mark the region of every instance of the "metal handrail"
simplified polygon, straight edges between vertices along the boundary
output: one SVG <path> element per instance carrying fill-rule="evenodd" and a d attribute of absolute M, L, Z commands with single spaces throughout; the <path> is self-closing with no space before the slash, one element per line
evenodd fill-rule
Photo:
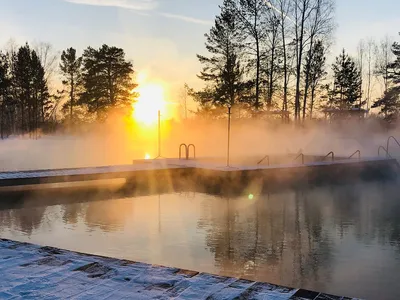
<path fill-rule="evenodd" d="M 261 159 L 257 164 L 258 165 L 260 165 L 266 158 L 268 162 L 268 167 L 270 164 L 270 159 L 269 155 L 267 155 Z"/>
<path fill-rule="evenodd" d="M 400 143 L 394 136 L 390 136 L 387 141 L 387 145 L 386 150 L 387 155 L 389 156 L 389 147 L 390 139 L 392 139 L 396 142 L 399 147 L 400 147 Z"/>
<path fill-rule="evenodd" d="M 292 161 L 296 161 L 299 157 L 302 157 L 302 164 L 304 164 L 304 157 L 305 157 L 303 153 L 301 153 Z"/>
<path fill-rule="evenodd" d="M 321 161 L 324 161 L 327 157 L 332 156 L 332 161 L 334 161 L 334 158 L 335 156 L 333 151 L 329 152 L 325 157 L 323 157 Z"/>
<path fill-rule="evenodd" d="M 196 156 L 196 148 L 194 144 L 189 144 L 187 147 L 187 152 L 188 150 L 187 157 L 188 159 L 190 155 L 190 150 L 192 146 L 193 149 L 193 157 L 195 160 Z"/>
<path fill-rule="evenodd" d="M 182 159 L 182 147 L 186 148 L 185 149 L 185 152 L 186 160 L 188 160 L 188 154 L 189 156 L 188 150 L 188 146 L 184 143 L 182 143 L 179 147 L 179 159 Z"/>
<path fill-rule="evenodd" d="M 353 158 L 356 154 L 358 154 L 358 158 L 360 161 L 361 157 L 361 152 L 362 151 L 359 150 L 355 151 L 350 157 L 349 155 L 349 159 Z"/>
<path fill-rule="evenodd" d="M 380 158 L 380 150 L 382 149 L 386 152 L 386 156 L 390 158 L 393 158 L 391 156 L 385 147 L 381 146 L 379 146 L 378 151 L 378 155 Z"/>

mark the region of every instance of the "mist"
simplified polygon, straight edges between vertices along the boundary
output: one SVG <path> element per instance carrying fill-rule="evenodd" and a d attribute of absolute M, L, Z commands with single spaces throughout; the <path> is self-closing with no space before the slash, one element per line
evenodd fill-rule
<path fill-rule="evenodd" d="M 85 130 L 74 134 L 62 132 L 41 136 L 37 139 L 32 139 L 27 136 L 14 136 L 0 142 L 1 171 L 71 168 L 131 164 L 133 160 L 142 160 L 147 154 L 151 159 L 158 156 L 158 138 L 157 123 L 146 127 L 114 115 L 105 123 L 92 125 Z M 230 153 L 233 160 L 238 163 L 245 160 L 247 164 L 254 164 L 265 155 L 281 155 L 299 153 L 314 155 L 324 155 L 331 151 L 337 156 L 347 157 L 359 149 L 362 157 L 377 157 L 379 145 L 386 147 L 387 138 L 391 135 L 399 136 L 400 130 L 396 128 L 389 131 L 381 127 L 377 121 L 371 118 L 362 122 L 352 121 L 341 124 L 331 124 L 321 121 L 310 122 L 300 127 L 293 124 L 284 124 L 261 120 L 238 119 L 234 118 L 231 122 L 231 140 Z M 187 120 L 175 121 L 161 121 L 161 156 L 165 158 L 178 158 L 179 146 L 183 143 L 195 145 L 197 158 L 219 158 L 223 166 L 227 153 L 227 119 L 213 120 L 206 120 L 198 118 L 192 118 Z M 393 155 L 399 150 L 393 145 L 390 150 Z"/>

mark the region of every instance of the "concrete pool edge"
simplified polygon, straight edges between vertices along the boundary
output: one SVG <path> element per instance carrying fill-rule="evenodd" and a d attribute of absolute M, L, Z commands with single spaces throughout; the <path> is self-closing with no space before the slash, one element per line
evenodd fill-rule
<path fill-rule="evenodd" d="M 264 299 L 317 300 L 328 299 L 357 300 L 353 298 L 336 296 L 300 289 L 284 287 L 272 284 L 216 275 L 170 267 L 154 265 L 107 257 L 76 252 L 72 251 L 20 242 L 0 238 L 0 268 L 2 275 L 0 287 L 0 299 L 10 299 L 16 297 L 60 298 L 73 297 L 81 297 L 95 299 L 166 299 L 170 298 L 179 299 Z"/>
<path fill-rule="evenodd" d="M 0 172 L 0 187 L 5 187 L 59 183 L 78 182 L 115 179 L 125 179 L 130 184 L 147 184 L 162 180 L 172 182 L 174 178 L 185 179 L 190 177 L 196 181 L 204 181 L 206 185 L 218 183 L 231 184 L 234 179 L 246 184 L 250 181 L 262 179 L 264 183 L 271 184 L 300 182 L 298 183 L 330 181 L 358 178 L 391 178 L 398 175 L 399 165 L 395 159 L 379 158 L 365 158 L 358 160 L 338 160 L 331 162 L 317 162 L 302 164 L 286 164 L 266 166 L 247 166 L 225 167 L 175 159 L 170 159 L 148 162 L 144 164 L 86 168 L 4 172 Z"/>

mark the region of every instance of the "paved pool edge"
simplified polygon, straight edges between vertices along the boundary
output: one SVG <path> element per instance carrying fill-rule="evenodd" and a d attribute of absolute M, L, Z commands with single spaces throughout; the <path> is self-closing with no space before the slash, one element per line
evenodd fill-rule
<path fill-rule="evenodd" d="M 46 247 L 0 238 L 0 299 L 36 298 L 45 299 L 178 299 L 202 299 L 223 300 L 238 299 L 325 300 L 329 299 L 346 300 L 357 300 L 353 298 L 336 296 L 310 291 L 279 286 L 272 284 L 179 269 L 81 253 L 50 247 Z"/>

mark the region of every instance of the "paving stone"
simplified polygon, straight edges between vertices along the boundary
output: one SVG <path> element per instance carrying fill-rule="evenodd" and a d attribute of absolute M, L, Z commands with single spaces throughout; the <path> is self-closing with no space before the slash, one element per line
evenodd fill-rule
<path fill-rule="evenodd" d="M 2 276 L 0 280 L 0 299 L 43 299 L 47 300 L 64 299 L 134 299 L 141 300 L 156 299 L 160 300 L 175 299 L 230 300 L 264 299 L 283 300 L 318 300 L 352 300 L 349 298 L 339 297 L 303 290 L 298 290 L 270 284 L 192 271 L 96 256 L 83 254 L 49 247 L 41 247 L 29 244 L 0 239 L 0 272 Z"/>

